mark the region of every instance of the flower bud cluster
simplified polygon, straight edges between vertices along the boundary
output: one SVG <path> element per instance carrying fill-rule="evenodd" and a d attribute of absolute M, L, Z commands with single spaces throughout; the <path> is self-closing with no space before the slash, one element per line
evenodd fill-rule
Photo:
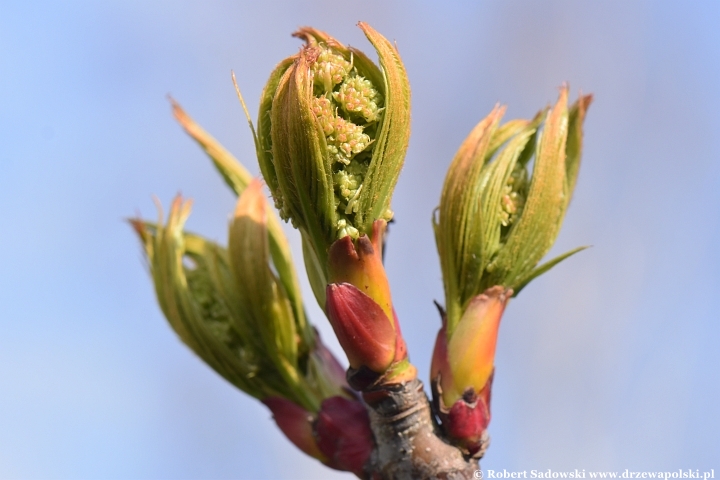
<path fill-rule="evenodd" d="M 349 121 L 337 115 L 337 109 L 331 100 L 324 96 L 313 98 L 313 110 L 325 134 L 328 153 L 332 163 L 340 163 L 347 166 L 356 155 L 364 151 L 371 143 L 370 137 L 363 133 L 364 128 Z"/>
<path fill-rule="evenodd" d="M 353 67 L 351 62 L 345 60 L 343 56 L 332 52 L 332 50 L 323 46 L 312 69 L 315 85 L 325 92 L 331 92 L 335 86 L 343 81 L 351 71 Z"/>
<path fill-rule="evenodd" d="M 368 122 L 374 122 L 378 120 L 378 116 L 381 111 L 382 97 L 369 80 L 357 75 L 347 78 L 340 87 L 338 92 L 333 93 L 333 98 L 342 105 L 343 109 L 347 112 L 361 115 Z"/>
<path fill-rule="evenodd" d="M 527 170 L 520 165 L 516 165 L 503 187 L 503 194 L 500 200 L 500 204 L 499 221 L 503 227 L 509 227 L 521 216 L 524 205 L 528 187 L 527 176 Z"/>
<path fill-rule="evenodd" d="M 371 158 L 371 147 L 373 140 L 366 130 L 373 134 L 376 130 L 373 125 L 381 119 L 382 105 L 382 96 L 369 80 L 359 74 L 353 64 L 324 44 L 318 44 L 319 53 L 311 68 L 314 83 L 312 103 L 312 110 L 324 134 L 327 152 L 332 166 L 335 200 L 337 212 L 335 227 L 337 238 L 349 235 L 354 239 L 358 238 L 359 232 L 354 225 L 354 213 L 358 210 L 357 202 Z"/>
<path fill-rule="evenodd" d="M 320 305 L 324 307 L 327 278 L 327 258 L 330 247 L 337 240 L 347 236 L 354 240 L 371 233 L 375 220 L 392 218 L 391 197 L 402 166 L 409 139 L 410 95 L 408 80 L 402 62 L 394 45 L 362 21 L 359 25 L 377 52 L 379 65 L 370 60 L 362 51 L 344 45 L 326 33 L 309 27 L 302 28 L 294 34 L 306 42 L 299 53 L 281 62 L 271 74 L 261 97 L 256 144 L 260 167 L 282 218 L 300 230 L 304 243 L 303 251 L 313 291 Z"/>
<path fill-rule="evenodd" d="M 395 45 L 362 21 L 359 25 L 378 54 L 379 66 L 362 53 L 313 28 L 303 28 L 294 34 L 306 43 L 299 53 L 282 61 L 272 72 L 261 97 L 257 132 L 242 101 L 254 138 L 259 165 L 281 217 L 300 230 L 306 270 L 317 301 L 324 310 L 350 365 L 346 371 L 322 342 L 306 316 L 288 244 L 257 179 L 173 102 L 175 117 L 206 152 L 238 198 L 225 247 L 184 230 L 191 202 L 175 198 L 166 224 L 130 221 L 143 244 L 161 310 L 182 341 L 221 376 L 243 391 L 263 402 L 286 437 L 304 452 L 331 467 L 368 478 L 373 458 L 383 454 L 383 440 L 377 446 L 367 410 L 399 386 L 418 379 L 408 356 L 383 263 L 384 236 L 392 213 L 390 202 L 409 140 L 410 96 L 408 80 Z M 557 103 L 530 120 L 514 120 L 501 125 L 504 108 L 498 106 L 472 130 L 450 165 L 434 224 L 445 289 L 446 310 L 438 305 L 442 318 L 432 359 L 431 378 L 434 412 L 445 441 L 460 449 L 466 458 L 480 458 L 487 446 L 495 352 L 501 318 L 510 299 L 530 281 L 582 248 L 576 249 L 537 267 L 557 236 L 575 186 L 581 156 L 584 118 L 592 97 L 587 95 L 568 107 L 568 87 L 563 86 Z"/>

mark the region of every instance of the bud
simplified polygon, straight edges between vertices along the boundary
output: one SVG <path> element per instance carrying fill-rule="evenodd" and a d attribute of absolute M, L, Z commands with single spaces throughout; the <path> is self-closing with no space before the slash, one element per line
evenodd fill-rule
<path fill-rule="evenodd" d="M 389 283 L 384 269 L 382 255 L 382 247 L 387 225 L 384 220 L 379 220 L 374 223 L 371 238 L 364 234 L 354 242 L 351 237 L 347 236 L 333 243 L 330 249 L 328 263 L 329 281 L 336 284 L 347 283 L 352 285 L 369 297 L 382 309 L 388 319 L 393 317 L 392 303 Z"/>
<path fill-rule="evenodd" d="M 533 121 L 515 120 L 499 126 L 505 108 L 497 107 L 472 131 L 459 150 L 451 165 L 444 185 L 434 229 L 443 272 L 449 333 L 454 329 L 471 299 L 493 286 L 501 285 L 517 293 L 531 280 L 584 247 L 573 250 L 538 267 L 538 263 L 551 247 L 557 236 L 575 185 L 580 159 L 582 140 L 582 126 L 586 111 L 592 99 L 589 95 L 580 98 L 568 111 L 567 104 L 568 89 L 564 86 L 554 107 L 537 115 Z M 532 174 L 528 170 L 528 164 L 534 159 Z"/>
<path fill-rule="evenodd" d="M 364 469 L 375 446 L 368 413 L 366 407 L 360 400 L 338 396 L 325 399 L 322 404 L 314 426 L 315 436 L 319 449 L 327 459 L 326 465 L 339 470 L 352 472 L 361 478 L 365 478 Z"/>
<path fill-rule="evenodd" d="M 271 410 L 274 420 L 279 428 L 288 439 L 304 453 L 317 459 L 324 463 L 327 462 L 327 458 L 319 449 L 315 439 L 312 426 L 316 419 L 315 415 L 293 402 L 281 397 L 268 397 L 261 401 Z"/>
<path fill-rule="evenodd" d="M 387 223 L 383 219 L 374 222 L 372 239 L 363 233 L 354 243 L 349 235 L 337 241 L 330 248 L 328 269 L 331 283 L 327 286 L 326 312 L 340 343 L 348 357 L 351 369 L 348 375 L 351 385 L 361 391 L 382 377 L 387 380 L 399 381 L 414 373 L 414 369 L 407 360 L 407 351 L 392 304 L 389 285 L 382 262 L 382 243 Z"/>
<path fill-rule="evenodd" d="M 256 398 L 262 398 L 273 394 L 272 384 L 277 384 L 280 377 L 275 366 L 259 355 L 251 337 L 239 335 L 235 312 L 224 293 L 235 291 L 235 282 L 232 276 L 227 251 L 220 246 L 201 237 L 183 232 L 183 226 L 189 215 L 191 204 L 177 197 L 171 207 L 167 224 L 163 226 L 162 217 L 156 225 L 136 220 L 130 221 L 144 246 L 160 307 L 171 326 L 186 345 L 223 377 L 237 387 Z M 292 395 L 289 388 L 282 391 L 287 395 Z"/>
<path fill-rule="evenodd" d="M 282 397 L 310 411 L 317 411 L 322 401 L 330 396 L 347 395 L 347 384 L 340 372 L 342 368 L 322 343 L 313 328 L 306 322 L 303 306 L 288 295 L 284 282 L 279 279 L 274 268 L 267 228 L 266 201 L 262 194 L 259 181 L 251 181 L 240 197 L 230 229 L 229 248 L 224 248 L 199 236 L 184 232 L 183 227 L 190 213 L 190 202 L 184 202 L 178 196 L 171 208 L 167 225 L 146 223 L 136 219 L 131 222 L 144 245 L 160 306 L 169 322 L 185 344 L 222 376 L 245 392 L 261 400 L 270 397 Z"/>
<path fill-rule="evenodd" d="M 291 221 L 302 233 L 305 259 L 314 292 L 320 304 L 324 305 L 324 290 L 327 283 L 327 256 L 330 245 L 338 239 L 347 236 L 357 240 L 362 234 L 370 234 L 374 220 L 391 218 L 390 199 L 403 163 L 409 137 L 409 86 L 403 65 L 394 46 L 368 25 L 360 23 L 360 27 L 376 50 L 380 61 L 380 68 L 358 50 L 347 47 L 323 32 L 305 27 L 295 34 L 306 42 L 300 53 L 281 62 L 271 75 L 262 95 L 258 123 L 257 153 L 261 169 L 283 219 Z"/>
<path fill-rule="evenodd" d="M 327 288 L 327 313 L 337 337 L 348 357 L 351 368 L 358 369 L 364 366 L 377 373 L 381 373 L 388 369 L 395 357 L 396 334 L 392 322 L 383 311 L 372 299 L 352 285 L 348 284 L 330 284 Z"/>
<path fill-rule="evenodd" d="M 512 290 L 506 290 L 502 287 L 494 287 L 472 299 L 455 330 L 449 338 L 447 334 L 447 321 L 443 315 L 443 325 L 437 336 L 431 367 L 431 379 L 436 411 L 441 419 L 444 430 L 451 440 L 471 455 L 482 453 L 487 442 L 486 430 L 490 420 L 490 398 L 494 365 L 494 359 L 499 325 L 504 309 L 512 294 Z"/>
<path fill-rule="evenodd" d="M 533 279 L 585 247 L 577 248 L 538 267 L 538 263 L 555 241 L 575 186 L 581 154 L 583 121 L 592 96 L 581 97 L 568 111 L 567 102 L 568 89 L 563 85 L 558 102 L 550 110 L 541 112 L 532 121 L 514 120 L 501 126 L 500 121 L 505 109 L 498 106 L 476 126 L 460 148 L 451 165 L 444 185 L 434 229 L 443 272 L 447 312 L 442 312 L 443 324 L 437 338 L 431 371 L 435 407 L 448 437 L 470 455 L 481 456 L 488 441 L 487 428 L 490 418 L 490 399 L 498 328 L 507 301 Z M 535 159 L 531 174 L 527 165 Z"/>
<path fill-rule="evenodd" d="M 271 411 L 275 422 L 288 439 L 303 452 L 319 460 L 327 466 L 338 470 L 354 472 L 359 478 L 364 478 L 364 468 L 375 446 L 367 410 L 362 402 L 356 398 L 349 399 L 343 396 L 335 396 L 324 399 L 317 413 L 313 413 L 286 399 L 279 397 L 269 397 L 262 401 Z"/>

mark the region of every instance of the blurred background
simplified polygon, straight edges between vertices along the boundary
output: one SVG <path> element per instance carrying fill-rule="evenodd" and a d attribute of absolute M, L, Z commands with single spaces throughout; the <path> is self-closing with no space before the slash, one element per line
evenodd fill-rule
<path fill-rule="evenodd" d="M 557 86 L 568 80 L 573 92 L 593 92 L 596 98 L 587 118 L 584 157 L 575 196 L 552 256 L 579 245 L 594 245 L 532 283 L 507 309 L 500 334 L 493 402 L 492 445 L 482 463 L 484 469 L 672 470 L 720 468 L 720 159 L 720 4 L 712 2 L 612 1 L 605 2 L 547 1 L 429 2 L 425 1 L 303 2 L 73 1 L 57 2 L 3 0 L 0 6 L 0 185 L 2 272 L 0 279 L 0 478 L 27 479 L 263 479 L 351 478 L 305 457 L 280 434 L 264 407 L 224 382 L 180 343 L 159 312 L 138 242 L 123 219 L 136 214 L 155 219 L 154 193 L 166 207 L 178 191 L 195 200 L 188 228 L 224 243 L 234 198 L 198 148 L 173 121 L 166 96 L 170 94 L 256 173 L 251 137 L 229 78 L 233 68 L 253 113 L 270 69 L 301 46 L 290 34 L 299 26 L 313 25 L 356 47 L 372 50 L 355 24 L 362 19 L 397 43 L 413 86 L 413 137 L 394 199 L 395 218 L 386 255 L 395 303 L 412 358 L 426 380 L 439 319 L 431 300 L 442 300 L 442 285 L 430 222 L 448 164 L 467 133 L 498 102 L 509 105 L 506 118 L 528 117 L 557 98 Z M 309 313 L 335 351 L 341 352 L 325 319 L 308 294 Z M 297 236 L 292 232 L 296 258 L 300 259 Z"/>

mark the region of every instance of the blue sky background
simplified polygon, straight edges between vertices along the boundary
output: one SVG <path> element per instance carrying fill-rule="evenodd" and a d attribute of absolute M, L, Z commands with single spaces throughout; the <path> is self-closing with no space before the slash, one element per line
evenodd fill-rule
<path fill-rule="evenodd" d="M 716 2 L 607 1 L 485 2 L 364 1 L 264 2 L 103 1 L 29 2 L 3 0 L 0 8 L 0 203 L 4 219 L 0 243 L 4 255 L 0 287 L 0 479 L 350 478 L 304 457 L 278 433 L 264 407 L 227 384 L 179 343 L 158 310 L 138 244 L 123 219 L 137 212 L 154 219 L 153 193 L 166 205 L 178 191 L 196 200 L 188 228 L 223 242 L 233 198 L 200 151 L 173 122 L 165 95 L 170 94 L 256 173 L 251 139 L 229 78 L 234 69 L 252 112 L 271 67 L 300 47 L 289 34 L 302 24 L 323 28 L 347 44 L 371 49 L 354 23 L 363 19 L 397 43 L 413 86 L 413 137 L 393 203 L 396 216 L 386 256 L 395 303 L 414 362 L 426 379 L 438 319 L 431 299 L 442 299 L 442 286 L 430 222 L 447 166 L 464 136 L 498 101 L 508 105 L 508 118 L 528 117 L 556 98 L 558 85 L 567 80 L 573 89 L 596 94 L 586 125 L 585 153 L 576 194 L 553 254 L 584 244 L 594 245 L 535 282 L 508 306 L 500 334 L 493 402 L 492 445 L 482 464 L 485 469 L 562 469 L 619 470 L 720 469 L 720 158 L 720 5 Z M 309 311 L 329 343 L 337 346 L 319 309 L 309 302 Z"/>

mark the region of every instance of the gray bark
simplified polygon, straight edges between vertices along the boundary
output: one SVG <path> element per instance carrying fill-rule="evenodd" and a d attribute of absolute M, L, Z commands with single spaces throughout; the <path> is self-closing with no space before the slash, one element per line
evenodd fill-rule
<path fill-rule="evenodd" d="M 475 471 L 479 469 L 477 459 L 465 459 L 460 450 L 443 441 L 437 426 L 433 420 L 429 402 L 424 392 L 422 382 L 416 379 L 399 385 L 387 385 L 374 389 L 366 390 L 363 394 L 369 410 L 371 426 L 374 434 L 377 447 L 371 457 L 368 467 L 368 478 L 375 480 L 426 480 L 434 479 L 461 480 L 474 478 Z"/>

